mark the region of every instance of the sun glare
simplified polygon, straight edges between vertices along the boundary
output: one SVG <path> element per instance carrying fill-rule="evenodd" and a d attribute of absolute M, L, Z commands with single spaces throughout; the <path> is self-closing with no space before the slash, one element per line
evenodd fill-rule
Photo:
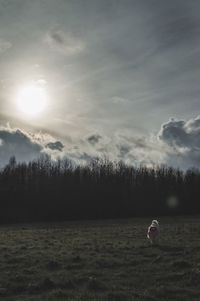
<path fill-rule="evenodd" d="M 17 104 L 19 111 L 29 116 L 37 116 L 45 110 L 47 103 L 47 95 L 46 91 L 44 87 L 36 84 L 32 84 L 25 86 L 18 91 L 17 100 Z"/>

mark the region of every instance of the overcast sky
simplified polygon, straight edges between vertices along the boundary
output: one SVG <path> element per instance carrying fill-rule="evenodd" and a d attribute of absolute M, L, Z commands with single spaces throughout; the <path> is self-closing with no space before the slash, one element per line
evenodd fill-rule
<path fill-rule="evenodd" d="M 67 156 L 75 160 L 87 160 L 94 156 L 108 155 L 111 159 L 122 160 L 131 164 L 143 163 L 149 165 L 162 163 L 185 168 L 193 166 L 200 167 L 200 123 L 199 110 L 200 80 L 200 1 L 193 0 L 35 0 L 0 0 L 0 126 L 0 165 L 4 164 L 12 154 L 19 160 L 31 160 L 42 152 L 46 152 L 53 156 Z M 43 113 L 31 119 L 17 109 L 17 90 L 22 86 L 26 86 L 29 82 L 42 83 L 48 96 L 48 104 Z"/>

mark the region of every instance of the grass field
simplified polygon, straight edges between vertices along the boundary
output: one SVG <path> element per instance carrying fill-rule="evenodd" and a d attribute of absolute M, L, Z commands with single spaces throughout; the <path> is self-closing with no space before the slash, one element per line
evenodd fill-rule
<path fill-rule="evenodd" d="M 152 219 L 135 219 L 92 222 L 75 222 L 59 224 L 14 225 L 0 227 L 0 300 L 36 301 L 45 300 L 88 301 L 92 300 L 101 301 L 112 301 L 143 300 L 155 301 L 160 300 L 200 300 L 200 218 L 183 218 L 161 218 L 161 237 L 158 245 L 150 246 L 146 240 L 146 228 Z"/>

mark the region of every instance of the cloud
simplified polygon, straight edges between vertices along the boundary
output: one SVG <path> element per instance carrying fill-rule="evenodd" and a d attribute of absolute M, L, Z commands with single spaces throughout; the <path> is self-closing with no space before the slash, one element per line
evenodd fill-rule
<path fill-rule="evenodd" d="M 132 165 L 137 166 L 141 164 L 149 167 L 161 164 L 165 162 L 165 153 L 163 152 L 163 148 L 162 143 L 158 141 L 157 137 L 155 135 L 145 136 L 137 136 L 133 133 L 134 134 L 124 135 L 118 134 L 113 141 L 115 141 L 116 155 L 117 160 L 122 160 L 128 164 Z"/>
<path fill-rule="evenodd" d="M 163 164 L 177 168 L 177 167 L 185 170 L 194 167 L 200 168 L 200 116 L 186 121 L 172 119 L 162 124 L 161 128 L 157 135 L 156 134 L 152 134 L 144 136 L 139 136 L 133 133 L 126 134 L 116 133 L 112 137 L 105 136 L 101 136 L 97 143 L 93 143 L 93 150 L 87 149 L 83 145 L 81 149 L 89 156 L 93 157 L 97 156 L 102 157 L 105 155 L 112 160 L 120 161 L 121 160 L 128 164 L 137 166 L 141 164 L 149 167 Z"/>
<path fill-rule="evenodd" d="M 58 31 L 50 31 L 47 35 L 45 39 L 45 41 L 49 46 L 52 49 L 56 51 L 58 51 L 66 55 L 73 55 L 77 54 L 81 52 L 85 49 L 85 45 L 82 41 L 71 34 L 70 33 L 66 33 L 60 30 L 56 30 Z"/>
<path fill-rule="evenodd" d="M 164 160 L 165 154 L 163 151 L 162 144 L 155 135 L 147 137 L 143 136 L 138 136 L 134 133 L 124 134 L 117 132 L 111 136 L 95 134 L 90 136 L 90 137 L 81 143 L 76 142 L 79 146 L 78 148 L 74 148 L 70 150 L 66 150 L 69 157 L 74 159 L 81 160 L 87 162 L 89 159 L 99 157 L 105 157 L 105 156 L 111 160 L 117 161 L 122 160 L 128 164 L 137 166 L 141 164 L 149 166 L 152 166 L 156 164 L 161 164 L 165 162 Z M 90 141 L 91 142 L 88 144 L 84 142 Z"/>
<path fill-rule="evenodd" d="M 12 128 L 8 125 L 7 127 L 0 127 L 0 167 L 4 166 L 9 160 L 11 156 L 15 156 L 17 161 L 22 162 L 27 162 L 38 158 L 45 153 L 49 155 L 52 159 L 56 159 L 62 152 L 62 156 L 67 155 L 63 151 L 64 147 L 63 143 L 59 141 L 56 141 L 54 137 L 53 137 L 47 133 L 43 133 L 39 132 L 35 133 L 29 133 L 21 129 L 17 128 Z"/>
<path fill-rule="evenodd" d="M 169 148 L 168 150 L 167 163 L 171 165 L 179 166 L 185 168 L 196 167 L 200 168 L 200 116 L 186 121 L 182 120 L 178 120 L 170 119 L 167 123 L 163 124 L 160 131 L 158 135 L 159 139 L 166 144 Z"/>
<path fill-rule="evenodd" d="M 76 163 L 87 163 L 92 159 L 99 157 L 107 157 L 111 160 L 122 160 L 130 165 L 145 164 L 150 165 L 157 160 L 158 161 L 160 152 L 154 142 L 150 142 L 147 138 L 142 137 L 138 138 L 128 137 L 117 134 L 112 137 L 102 136 L 99 133 L 89 136 L 86 140 L 78 138 L 77 140 L 73 140 L 64 147 L 64 144 L 47 133 L 28 133 L 20 129 L 11 128 L 9 126 L 0 128 L 0 166 L 4 166 L 9 160 L 11 156 L 15 156 L 18 162 L 25 161 L 27 162 L 34 159 L 37 159 L 40 155 L 45 153 L 49 155 L 53 160 L 59 157 L 62 158 L 66 157 Z"/>
<path fill-rule="evenodd" d="M 46 144 L 46 147 L 52 150 L 57 150 L 61 152 L 63 150 L 64 146 L 62 143 L 63 142 L 57 141 L 55 142 L 48 142 L 50 143 Z"/>
<path fill-rule="evenodd" d="M 12 47 L 12 44 L 9 42 L 0 38 L 0 54 L 1 54 L 5 52 L 10 48 Z"/>
<path fill-rule="evenodd" d="M 97 144 L 102 137 L 101 135 L 97 134 L 95 135 L 91 135 L 91 136 L 87 138 L 88 142 L 93 145 Z"/>
<path fill-rule="evenodd" d="M 159 137 L 160 139 L 176 149 L 183 149 L 181 148 L 190 149 L 200 149 L 200 116 L 196 117 L 187 121 L 181 120 L 176 120 L 172 119 L 166 123 L 162 125 L 161 132 L 160 130 Z"/>
<path fill-rule="evenodd" d="M 62 45 L 66 44 L 65 43 L 65 40 L 64 36 L 62 32 L 52 32 L 50 35 L 52 40 L 56 43 Z"/>
<path fill-rule="evenodd" d="M 181 121 L 177 121 L 173 119 L 170 120 L 170 121 L 162 125 L 162 127 L 159 136 L 160 139 L 165 142 L 172 147 L 176 148 L 185 147 L 186 147 L 191 144 L 190 143 L 191 138 L 189 134 L 187 132 L 187 128 L 184 126 L 186 125 L 184 121 L 180 120 Z"/>
<path fill-rule="evenodd" d="M 131 148 L 131 146 L 129 145 L 120 145 L 119 149 L 120 153 L 120 156 L 123 158 L 130 152 Z"/>
<path fill-rule="evenodd" d="M 11 156 L 15 156 L 18 161 L 27 161 L 32 160 L 38 157 L 41 153 L 42 149 L 43 149 L 41 145 L 33 140 L 30 136 L 21 130 L 19 129 L 1 128 L 0 131 L 0 138 L 1 142 L 0 147 L 0 166 L 2 166 L 6 164 Z"/>
<path fill-rule="evenodd" d="M 87 163 L 92 159 L 99 157 L 104 158 L 105 156 L 111 160 L 117 161 L 122 160 L 128 164 L 137 166 L 141 164 L 151 167 L 157 165 L 164 164 L 175 167 L 179 167 L 182 169 L 187 169 L 192 167 L 196 167 L 200 168 L 200 116 L 188 120 L 187 121 L 171 119 L 167 122 L 163 123 L 158 134 L 154 134 L 143 136 L 128 132 L 117 132 L 111 136 L 101 135 L 98 133 L 88 136 L 85 140 L 79 137 L 71 137 L 65 145 L 63 141 L 57 140 L 48 133 L 28 133 L 18 128 L 12 128 L 8 125 L 7 127 L 0 127 L 0 166 L 4 166 L 9 160 L 10 156 L 15 156 L 18 161 L 29 161 L 37 158 L 44 153 L 48 154 L 53 160 L 57 158 L 67 158 L 76 163 Z"/>

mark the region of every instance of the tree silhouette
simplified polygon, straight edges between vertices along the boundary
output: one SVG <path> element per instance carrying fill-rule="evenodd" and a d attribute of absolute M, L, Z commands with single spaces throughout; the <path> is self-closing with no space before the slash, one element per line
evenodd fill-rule
<path fill-rule="evenodd" d="M 144 166 L 137 167 L 129 166 L 122 162 L 112 162 L 105 158 L 101 159 L 97 158 L 90 161 L 88 165 L 76 165 L 67 159 L 52 161 L 47 155 L 43 155 L 37 160 L 26 163 L 16 162 L 15 157 L 11 157 L 8 164 L 0 171 L 0 222 L 22 222 L 85 219 L 109 218 L 143 216 L 151 216 L 179 214 L 196 214 L 200 213 L 200 204 L 199 200 L 200 192 L 200 172 L 196 169 L 192 169 L 185 172 L 171 167 L 163 166 L 157 166 L 152 168 L 148 168 Z"/>

